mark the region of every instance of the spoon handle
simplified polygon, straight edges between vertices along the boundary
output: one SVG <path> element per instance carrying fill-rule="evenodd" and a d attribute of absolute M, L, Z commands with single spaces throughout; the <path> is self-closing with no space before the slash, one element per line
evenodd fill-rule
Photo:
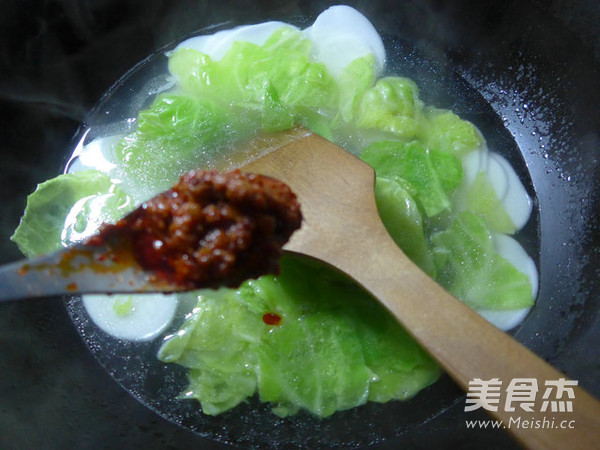
<path fill-rule="evenodd" d="M 555 392 L 545 400 L 547 381 L 562 383 L 567 377 L 503 332 L 491 325 L 472 310 L 449 294 L 409 260 L 395 244 L 382 226 L 375 224 L 369 232 L 371 239 L 364 240 L 364 236 L 355 236 L 355 243 L 359 240 L 366 244 L 347 246 L 357 250 L 352 258 L 349 254 L 335 262 L 336 266 L 345 271 L 382 302 L 397 319 L 430 353 L 465 391 L 469 391 L 469 381 L 497 379 L 502 384 L 496 401 L 492 399 L 489 413 L 509 432 L 528 448 L 596 448 L 600 439 L 600 402 L 579 387 L 567 384 L 574 398 Z M 517 396 L 511 396 L 507 389 L 510 383 L 519 378 L 538 385 L 537 395 L 531 411 L 523 410 Z M 559 402 L 572 405 L 572 411 L 555 411 Z M 376 254 L 368 249 L 379 249 Z M 352 263 L 344 266 L 344 260 Z"/>
<path fill-rule="evenodd" d="M 130 258 L 115 262 L 114 257 L 119 256 L 101 246 L 77 245 L 66 249 L 32 259 L 14 262 L 0 267 L 0 302 L 27 298 L 88 293 L 119 293 L 128 292 L 171 291 L 176 288 L 165 283 L 159 285 L 150 282 L 147 275 Z"/>

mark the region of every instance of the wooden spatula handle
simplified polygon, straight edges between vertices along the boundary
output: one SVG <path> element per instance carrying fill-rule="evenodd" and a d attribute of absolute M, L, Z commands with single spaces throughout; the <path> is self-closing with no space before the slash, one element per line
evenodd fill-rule
<path fill-rule="evenodd" d="M 298 139 L 245 166 L 246 170 L 273 176 L 287 182 L 299 196 L 305 221 L 284 249 L 313 257 L 328 263 L 349 275 L 380 301 L 468 394 L 476 392 L 470 382 L 479 380 L 490 387 L 502 383 L 494 398 L 490 394 L 490 414 L 523 444 L 529 448 L 583 449 L 600 447 L 600 403 L 578 386 L 569 386 L 565 376 L 506 334 L 493 326 L 448 293 L 411 262 L 392 240 L 380 220 L 374 198 L 374 174 L 371 168 L 339 147 L 316 135 L 302 134 Z M 545 398 L 547 382 L 565 383 L 575 398 L 561 397 Z M 508 389 L 514 381 L 537 386 L 536 401 L 530 406 L 531 399 L 523 397 L 523 384 L 509 394 Z M 566 410 L 570 404 L 573 411 L 561 412 L 552 411 L 561 401 Z"/>
<path fill-rule="evenodd" d="M 479 379 L 485 382 L 495 380 L 498 395 L 496 402 L 489 396 L 493 404 L 486 406 L 497 411 L 488 411 L 494 418 L 502 422 L 501 426 L 511 433 L 528 448 L 600 448 L 600 403 L 578 386 L 570 386 L 567 380 L 567 391 L 558 399 L 556 391 L 545 399 L 546 391 L 555 382 L 561 384 L 567 377 L 509 336 L 488 323 L 476 313 L 450 295 L 404 256 L 382 227 L 375 226 L 368 232 L 368 239 L 362 239 L 371 250 L 357 245 L 350 246 L 357 251 L 350 264 L 342 268 L 340 260 L 335 264 L 350 275 L 384 304 L 397 319 L 430 353 L 465 391 L 469 391 L 469 383 Z M 537 386 L 537 391 L 527 390 L 535 399 L 519 396 L 519 385 L 509 393 L 510 383 L 520 381 L 527 386 Z M 569 409 L 573 411 L 558 412 L 552 409 Z M 567 397 L 571 391 L 574 398 Z"/>

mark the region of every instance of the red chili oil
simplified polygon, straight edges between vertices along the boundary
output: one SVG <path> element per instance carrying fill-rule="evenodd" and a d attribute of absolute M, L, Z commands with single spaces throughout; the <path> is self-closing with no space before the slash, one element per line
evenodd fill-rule
<path fill-rule="evenodd" d="M 268 313 L 263 314 L 262 319 L 265 324 L 275 326 L 280 325 L 282 318 L 277 314 L 270 312 L 266 312 Z"/>

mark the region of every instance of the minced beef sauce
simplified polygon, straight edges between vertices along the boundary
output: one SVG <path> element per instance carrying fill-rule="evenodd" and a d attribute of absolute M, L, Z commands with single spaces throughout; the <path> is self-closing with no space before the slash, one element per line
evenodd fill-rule
<path fill-rule="evenodd" d="M 225 173 L 214 171 L 193 171 L 184 175 L 174 187 L 156 196 L 113 225 L 103 225 L 98 237 L 89 241 L 91 245 L 108 242 L 113 235 L 130 242 L 133 256 L 143 269 L 184 288 L 237 287 L 242 281 L 269 273 L 277 273 L 283 246 L 294 231 L 300 227 L 302 216 L 296 196 L 287 185 L 273 178 L 256 174 L 246 174 L 237 170 Z"/>

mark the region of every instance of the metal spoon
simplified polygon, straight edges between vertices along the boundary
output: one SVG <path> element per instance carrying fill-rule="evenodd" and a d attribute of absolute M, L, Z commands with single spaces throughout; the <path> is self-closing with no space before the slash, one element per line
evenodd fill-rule
<path fill-rule="evenodd" d="M 8 301 L 27 298 L 90 293 L 162 292 L 171 292 L 183 290 L 181 286 L 153 277 L 139 266 L 127 250 L 121 250 L 107 245 L 93 246 L 79 244 L 50 254 L 27 260 L 19 261 L 0 267 L 0 301 Z"/>

